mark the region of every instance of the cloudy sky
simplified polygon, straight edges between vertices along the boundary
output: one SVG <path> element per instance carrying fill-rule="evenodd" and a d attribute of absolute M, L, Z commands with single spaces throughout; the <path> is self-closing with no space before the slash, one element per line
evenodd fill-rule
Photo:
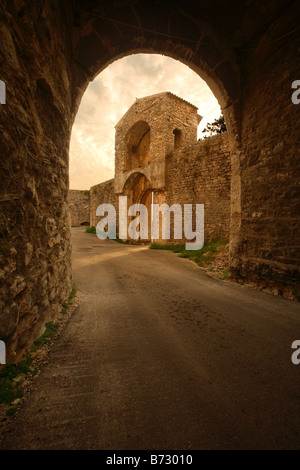
<path fill-rule="evenodd" d="M 169 91 L 197 106 L 199 114 L 203 117 L 198 130 L 198 136 L 201 137 L 201 131 L 205 126 L 207 122 L 211 122 L 221 114 L 218 102 L 206 84 L 196 73 L 180 62 L 162 55 L 144 54 L 135 54 L 116 61 L 104 70 L 89 86 L 83 98 L 73 127 L 70 150 L 70 189 L 88 189 L 92 186 L 114 177 L 114 142 L 115 132 L 114 127 L 130 106 L 134 103 L 135 99 L 161 92 Z"/>

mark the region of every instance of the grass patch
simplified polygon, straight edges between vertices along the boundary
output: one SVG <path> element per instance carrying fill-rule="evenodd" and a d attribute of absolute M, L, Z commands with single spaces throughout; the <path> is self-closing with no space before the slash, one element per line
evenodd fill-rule
<path fill-rule="evenodd" d="M 174 253 L 178 253 L 180 258 L 186 258 L 191 260 L 198 264 L 199 266 L 204 267 L 212 262 L 216 254 L 219 247 L 226 244 L 228 242 L 220 241 L 212 241 L 207 243 L 199 250 L 186 250 L 184 245 L 173 245 L 153 243 L 150 245 L 150 249 L 154 249 L 163 250 L 173 251 Z"/>
<path fill-rule="evenodd" d="M 43 334 L 34 341 L 34 345 L 31 350 L 26 352 L 21 361 L 17 364 L 6 365 L 0 372 L 0 403 L 9 406 L 6 412 L 6 416 L 11 416 L 17 411 L 17 407 L 24 394 L 22 386 L 23 381 L 27 378 L 35 376 L 38 372 L 35 352 L 49 340 L 54 337 L 60 325 L 59 323 L 49 322 L 45 326 L 45 330 Z M 74 284 L 73 285 L 67 301 L 62 304 L 61 314 L 64 315 L 70 309 L 73 300 L 76 294 L 76 288 Z M 14 403 L 16 399 L 18 401 Z"/>
<path fill-rule="evenodd" d="M 66 315 L 66 314 L 69 310 L 72 304 L 74 298 L 76 294 L 77 290 L 74 284 L 72 285 L 72 289 L 69 296 L 67 301 L 65 301 L 62 305 L 61 313 L 62 315 Z"/>
<path fill-rule="evenodd" d="M 175 253 L 182 253 L 184 250 L 185 252 L 185 245 L 175 245 L 161 244 L 154 242 L 150 244 L 150 249 L 163 250 L 173 251 Z"/>
<path fill-rule="evenodd" d="M 87 227 L 86 228 L 86 233 L 96 234 L 97 233 L 96 230 L 95 226 L 89 226 Z M 117 242 L 118 243 L 123 244 L 127 244 L 129 243 L 128 240 L 119 239 L 118 237 L 115 239 L 111 239 Z"/>
<path fill-rule="evenodd" d="M 11 408 L 9 408 L 6 413 L 7 416 L 11 416 L 15 414 L 17 410 L 17 408 L 15 407 Z"/>
<path fill-rule="evenodd" d="M 39 347 L 43 345 L 50 339 L 54 336 L 57 331 L 59 327 L 59 323 L 49 322 L 45 324 L 45 330 L 43 334 L 38 338 L 34 341 L 34 346 Z"/>
<path fill-rule="evenodd" d="M 71 306 L 72 302 L 68 301 L 65 301 L 62 305 L 61 313 L 62 315 L 66 315 L 69 310 Z"/>
<path fill-rule="evenodd" d="M 86 228 L 86 233 L 89 233 L 96 234 L 96 230 L 95 226 L 89 226 L 87 227 Z"/>
<path fill-rule="evenodd" d="M 72 287 L 68 300 L 71 301 L 73 300 L 76 294 L 77 290 L 76 286 L 73 284 L 72 283 Z"/>
<path fill-rule="evenodd" d="M 26 374 L 31 371 L 32 360 L 31 355 L 27 353 L 22 361 L 17 364 L 7 365 L 0 373 L 0 378 L 8 378 L 11 380 L 21 374 Z"/>
<path fill-rule="evenodd" d="M 124 244 L 128 244 L 129 243 L 128 240 L 119 239 L 118 237 L 115 239 L 113 240 L 117 242 L 117 243 Z"/>
<path fill-rule="evenodd" d="M 8 378 L 0 378 L 0 403 L 4 404 L 9 405 L 15 400 L 18 398 L 22 398 L 23 394 L 23 391 L 20 385 L 15 385 L 13 381 L 12 381 Z"/>
<path fill-rule="evenodd" d="M 21 387 L 21 381 L 14 380 L 19 377 L 17 376 L 25 377 L 25 375 L 31 374 L 32 376 L 36 374 L 36 370 L 32 366 L 32 359 L 28 352 L 25 356 L 24 360 L 17 364 L 9 365 L 4 368 L 0 373 L 0 403 L 4 404 L 9 405 L 15 400 L 23 397 L 23 391 Z"/>
<path fill-rule="evenodd" d="M 226 280 L 230 279 L 230 271 L 227 270 L 223 271 L 221 274 L 220 272 L 219 278 L 222 280 Z"/>

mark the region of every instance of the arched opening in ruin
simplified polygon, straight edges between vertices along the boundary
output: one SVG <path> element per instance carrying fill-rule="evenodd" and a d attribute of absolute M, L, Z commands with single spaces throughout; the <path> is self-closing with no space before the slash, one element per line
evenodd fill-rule
<path fill-rule="evenodd" d="M 127 201 L 128 207 L 135 204 L 141 204 L 145 206 L 147 210 L 148 220 L 148 238 L 141 241 L 145 242 L 150 242 L 151 240 L 152 208 L 151 207 L 152 203 L 157 204 L 163 204 L 165 201 L 165 195 L 163 190 L 154 189 L 148 179 L 144 174 L 139 172 L 135 172 L 128 178 L 124 186 L 123 191 L 123 195 L 127 196 Z M 136 216 L 132 216 L 128 218 L 128 226 L 135 217 Z M 161 230 L 160 233 L 161 236 Z"/>
<path fill-rule="evenodd" d="M 162 54 L 136 51 L 118 58 L 102 70 L 88 86 L 82 98 L 72 129 L 70 148 L 70 188 L 83 190 L 114 177 L 115 167 L 114 162 L 115 150 L 116 124 L 127 112 L 136 99 L 164 91 L 169 91 L 198 107 L 199 113 L 203 116 L 198 129 L 198 138 L 202 137 L 202 129 L 206 124 L 220 115 L 220 106 L 215 96 L 206 83 L 193 69 L 179 60 Z M 126 142 L 126 156 L 121 169 L 126 171 L 145 166 L 149 163 L 149 149 L 152 139 L 148 121 L 135 122 L 132 128 L 124 131 L 124 138 L 127 131 Z M 171 131 L 177 133 L 172 136 L 173 141 L 172 148 L 178 148 L 185 139 L 181 127 L 176 123 Z"/>
<path fill-rule="evenodd" d="M 182 144 L 182 133 L 179 129 L 175 128 L 173 132 L 174 136 L 174 147 L 175 149 L 179 148 Z"/>
<path fill-rule="evenodd" d="M 67 296 L 71 285 L 71 249 L 67 203 L 69 150 L 71 130 L 84 92 L 97 75 L 118 59 L 137 53 L 161 54 L 180 61 L 198 74 L 209 86 L 217 98 L 226 120 L 231 154 L 231 270 L 237 278 L 272 282 L 277 279 L 283 284 L 298 280 L 295 229 L 299 214 L 290 170 L 297 154 L 297 120 L 300 109 L 290 100 L 290 88 L 298 73 L 297 63 L 299 2 L 266 2 L 231 3 L 222 6 L 217 15 L 215 5 L 208 2 L 125 2 L 73 1 L 44 3 L 39 9 L 34 2 L 22 7 L 15 1 L 13 6 L 1 5 L 1 19 L 3 23 L 3 73 L 7 86 L 6 105 L 1 108 L 2 157 L 3 163 L 1 183 L 1 220 L 8 232 L 20 234 L 13 243 L 20 262 L 16 271 L 7 271 L 5 279 L 9 288 L 3 299 L 3 311 L 12 316 L 11 322 L 6 322 L 2 337 L 11 338 L 12 350 L 21 350 L 27 343 L 18 318 L 26 319 L 32 329 L 38 320 L 30 319 L 34 310 L 39 321 L 44 321 Z M 11 279 L 19 275 L 22 295 Z M 56 273 L 47 280 L 47 274 L 53 267 Z M 282 221 L 287 212 L 290 218 L 283 227 Z M 280 199 L 280 205 L 273 204 Z"/>
<path fill-rule="evenodd" d="M 168 153 L 193 144 L 197 142 L 197 128 L 203 117 L 198 114 L 196 119 L 193 113 L 198 109 L 203 114 L 201 99 L 197 95 L 199 106 L 194 106 L 193 94 L 182 96 L 180 92 L 174 94 L 173 102 L 168 103 L 169 109 L 156 110 L 156 105 L 149 102 L 140 118 L 138 110 L 142 107 L 137 105 L 151 96 L 146 88 L 142 94 L 129 108 L 125 109 L 123 116 L 118 115 L 120 119 L 115 126 L 115 145 L 114 180 L 118 182 L 114 184 L 114 196 L 120 193 L 123 184 L 130 175 L 130 172 L 136 172 L 140 169 L 145 170 L 145 174 L 148 179 L 153 178 L 154 189 L 165 191 L 167 182 L 167 161 L 163 162 Z M 212 92 L 207 86 L 207 81 L 202 81 L 200 72 L 196 73 L 191 64 L 185 64 L 183 60 L 174 60 L 173 54 L 168 54 L 168 60 L 177 64 L 195 76 L 199 82 L 199 89 L 205 82 L 205 88 L 201 89 L 205 97 L 206 88 L 212 96 Z M 109 68 L 131 58 L 149 57 L 155 65 L 157 57 L 164 57 L 157 54 L 140 54 L 140 51 L 131 51 L 135 53 L 124 54 L 123 59 L 116 60 Z M 195 185 L 203 183 L 194 182 L 194 190 L 187 194 L 184 203 L 197 203 L 198 192 Z M 93 91 L 92 99 L 89 104 L 89 119 L 91 116 L 91 108 L 97 101 L 96 91 L 98 77 L 90 86 Z M 226 201 L 227 208 L 223 233 L 227 231 L 225 239 L 229 238 L 228 230 L 229 222 L 229 202 Z M 97 217 L 90 212 L 90 225 L 97 225 Z M 140 66 L 137 78 L 144 82 Z M 131 70 L 131 74 L 125 73 L 127 84 L 128 76 L 133 77 L 134 75 Z M 114 74 L 110 72 L 110 80 L 114 83 Z M 137 89 L 133 86 L 137 82 L 133 80 L 132 86 L 135 94 Z M 95 200 L 91 206 L 96 209 L 97 205 Z M 173 194 L 180 192 L 180 188 L 176 188 Z M 110 195 L 105 195 L 107 201 L 111 199 Z M 220 102 L 217 107 L 219 117 L 220 109 Z M 123 81 L 118 74 L 118 83 Z M 188 158 L 187 154 L 183 153 L 182 158 Z M 181 199 L 171 203 L 182 203 Z M 116 100 L 119 106 L 122 106 L 120 100 Z M 109 106 L 108 113 L 114 112 Z M 193 169 L 193 174 L 197 175 L 197 170 Z M 139 109 L 132 110 L 135 104 Z M 206 233 L 214 234 L 213 229 Z M 200 193 L 201 203 L 204 195 Z M 178 161 L 178 169 L 181 165 L 181 161 Z M 188 83 L 184 77 L 185 87 Z M 171 79 L 174 83 L 174 72 Z M 157 129 L 158 122 L 160 126 L 158 133 Z M 116 121 L 117 113 L 113 113 Z M 231 135 L 233 135 L 233 127 L 231 127 Z M 133 203 L 129 198 L 129 206 Z M 109 157 L 113 159 L 112 152 Z M 103 90 L 103 85 L 98 88 Z M 95 122 L 101 126 L 95 118 Z M 222 224 L 224 218 L 222 213 Z M 235 202 L 239 201 L 235 197 Z M 105 194 L 101 193 L 101 197 Z"/>
<path fill-rule="evenodd" d="M 137 172 L 131 175 L 127 180 L 124 186 L 123 193 L 127 198 L 128 207 L 134 204 L 144 204 L 148 212 L 148 228 L 150 227 L 151 221 L 151 200 L 152 202 L 150 183 L 146 176 L 141 173 Z M 130 216 L 132 217 L 128 217 L 128 225 L 134 220 L 134 216 Z"/>
<path fill-rule="evenodd" d="M 94 171 L 90 171 L 92 178 L 99 174 L 98 181 L 94 179 L 93 190 L 90 195 L 93 199 L 90 205 L 90 226 L 96 226 L 99 221 L 95 212 L 100 202 L 111 202 L 112 196 L 105 191 L 99 190 L 99 186 L 107 181 L 101 170 L 101 161 L 109 160 L 115 167 L 110 179 L 119 181 L 114 187 L 114 196 L 120 193 L 129 173 L 144 169 L 146 178 L 153 178 L 154 186 L 157 192 L 161 187 L 163 194 L 166 188 L 166 180 L 167 162 L 164 161 L 168 153 L 196 143 L 199 136 L 199 122 L 203 127 L 207 124 L 197 112 L 209 116 L 209 112 L 212 108 L 215 116 L 219 116 L 220 106 L 206 82 L 186 64 L 169 56 L 135 52 L 115 61 L 99 74 L 89 86 L 82 101 L 83 111 L 80 107 L 75 125 L 75 134 L 84 144 L 76 156 L 76 176 L 82 176 L 82 182 L 87 170 L 93 167 Z M 141 108 L 138 104 L 151 98 L 153 92 L 165 93 L 164 88 L 169 91 L 169 86 L 173 92 L 166 107 L 159 109 L 152 103 L 145 104 L 142 116 L 138 113 Z M 109 129 L 105 121 L 110 124 L 114 139 L 114 148 L 107 152 L 106 137 L 100 134 L 102 128 Z M 88 146 L 95 154 L 97 138 L 100 152 L 97 159 L 88 152 Z M 158 75 L 157 80 L 163 88 L 156 88 L 151 66 Z M 108 99 L 109 93 L 102 90 L 109 90 L 114 102 L 118 104 L 117 112 Z M 193 194 L 189 194 L 185 203 L 197 202 Z M 78 170 L 79 157 L 83 161 L 82 171 Z M 117 83 L 117 90 L 108 87 L 110 83 Z M 130 107 L 125 107 L 122 101 L 124 95 Z M 71 144 L 71 167 L 74 150 Z M 143 74 L 142 67 L 148 71 L 149 75 Z M 86 125 L 80 126 L 86 119 Z M 141 87 L 145 82 L 148 87 Z M 93 157 L 93 164 L 88 161 Z M 142 83 L 138 87 L 138 79 Z M 176 82 L 178 88 L 173 88 Z M 136 104 L 139 109 L 133 109 Z M 99 195 L 91 196 L 95 192 Z M 123 89 L 119 86 L 124 83 Z M 134 65 L 136 72 L 132 71 Z M 103 121 L 98 120 L 103 116 Z M 95 165 L 99 165 L 98 171 Z"/>
<path fill-rule="evenodd" d="M 150 190 L 150 183 L 146 176 L 139 172 L 135 172 L 129 177 L 125 183 L 123 190 L 123 194 L 127 196 L 128 200 L 128 205 L 136 204 L 140 203 L 143 196 L 146 192 Z"/>
<path fill-rule="evenodd" d="M 131 127 L 127 134 L 126 138 L 126 147 L 127 153 L 124 160 L 124 170 L 129 170 L 141 167 L 144 167 L 148 165 L 150 156 L 150 142 L 151 136 L 149 124 L 143 121 L 139 121 Z"/>

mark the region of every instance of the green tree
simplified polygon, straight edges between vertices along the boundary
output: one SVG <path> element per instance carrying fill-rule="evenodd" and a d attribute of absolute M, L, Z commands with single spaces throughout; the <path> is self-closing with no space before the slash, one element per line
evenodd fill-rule
<path fill-rule="evenodd" d="M 208 123 L 206 128 L 202 130 L 202 133 L 210 134 L 203 137 L 207 137 L 218 134 L 221 134 L 227 131 L 225 120 L 223 115 L 221 113 L 221 116 L 217 119 L 215 119 L 212 123 Z"/>

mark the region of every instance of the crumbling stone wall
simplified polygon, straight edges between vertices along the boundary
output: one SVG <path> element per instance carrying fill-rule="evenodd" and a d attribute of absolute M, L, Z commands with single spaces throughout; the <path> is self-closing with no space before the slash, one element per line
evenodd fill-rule
<path fill-rule="evenodd" d="M 300 223 L 300 172 L 300 136 L 299 132 L 300 114 L 300 105 L 293 105 L 291 98 L 293 81 L 300 76 L 299 58 L 300 50 L 300 35 L 290 33 L 282 42 L 277 39 L 282 37 L 285 23 L 289 24 L 292 33 L 292 11 L 289 16 L 285 13 L 269 30 L 268 37 L 262 37 L 249 53 L 247 65 L 243 66 L 243 81 L 244 85 L 243 98 L 242 127 L 243 156 L 240 161 L 242 186 L 241 208 L 242 212 L 239 249 L 232 259 L 231 270 L 236 279 L 261 286 L 271 292 L 283 294 L 293 299 L 299 290 L 300 280 L 300 247 L 299 243 Z M 275 72 L 279 67 L 282 72 Z"/>
<path fill-rule="evenodd" d="M 89 196 L 90 190 L 69 190 L 69 206 L 71 221 L 71 226 L 75 227 L 82 225 L 89 225 L 90 212 L 89 205 Z"/>
<path fill-rule="evenodd" d="M 277 285 L 280 280 L 280 292 L 287 287 L 295 290 L 299 286 L 298 195 L 299 182 L 295 164 L 299 151 L 299 135 L 300 107 L 291 103 L 291 83 L 299 78 L 299 3 L 270 0 L 263 2 L 239 2 L 229 0 L 218 10 L 213 2 L 201 0 L 197 2 L 166 1 L 146 2 L 75 0 L 3 0 L 0 4 L 0 78 L 6 85 L 6 104 L 1 106 L 0 116 L 1 152 L 0 187 L 1 256 L 0 277 L 0 338 L 6 341 L 9 361 L 17 357 L 39 331 L 46 319 L 54 318 L 71 287 L 70 236 L 67 202 L 68 188 L 68 154 L 71 128 L 82 96 L 89 82 L 111 62 L 128 54 L 140 52 L 162 53 L 186 63 L 207 82 L 216 96 L 224 113 L 227 125 L 231 158 L 231 226 L 230 233 L 231 272 L 238 279 Z"/>
<path fill-rule="evenodd" d="M 97 208 L 100 204 L 105 204 L 103 203 L 112 204 L 117 210 L 118 206 L 118 199 L 114 192 L 114 178 L 103 183 L 101 183 L 90 188 L 90 225 L 96 227 L 101 218 L 96 216 L 96 212 Z"/>
<path fill-rule="evenodd" d="M 201 119 L 195 106 L 169 92 L 165 92 L 136 100 L 116 126 L 115 146 L 116 150 L 114 179 L 91 188 L 91 219 L 95 227 L 100 219 L 96 214 L 97 206 L 103 203 L 113 203 L 118 215 L 118 194 L 126 195 L 128 207 L 135 203 L 142 203 L 147 206 L 149 219 L 151 215 L 151 200 L 153 191 L 155 204 L 180 204 L 182 208 L 187 204 L 192 204 L 194 212 L 197 204 L 205 204 L 205 241 L 216 239 L 229 240 L 230 214 L 230 186 L 231 176 L 230 157 L 227 134 L 209 138 L 197 143 L 197 126 Z M 138 164 L 146 158 L 148 163 L 145 167 Z M 170 242 L 174 242 L 172 225 Z M 166 242 L 162 238 L 161 226 L 159 242 Z M 157 175 L 160 175 L 160 184 L 157 184 Z M 151 223 L 148 223 L 149 240 Z M 180 243 L 187 241 L 183 239 L 175 242 Z M 146 140 L 147 145 L 142 144 Z"/>
<path fill-rule="evenodd" d="M 167 157 L 166 168 L 166 188 L 160 191 L 153 190 L 155 195 L 155 203 L 159 204 L 166 203 L 170 206 L 174 204 L 193 204 L 193 210 L 196 204 L 205 204 L 205 241 L 210 241 L 214 239 L 223 240 L 229 240 L 230 232 L 230 189 L 231 173 L 230 154 L 227 141 L 227 133 L 196 142 L 190 146 L 173 150 Z M 91 225 L 96 226 L 101 219 L 95 215 L 98 205 L 105 203 L 114 204 L 118 216 L 118 195 L 114 193 L 114 178 L 106 182 L 92 187 L 90 191 L 90 215 Z M 144 175 L 136 172 L 130 177 L 138 182 L 145 179 Z M 134 197 L 125 190 L 124 195 L 128 195 L 128 206 L 134 202 Z M 186 239 L 176 240 L 176 243 L 185 242 Z M 133 185 L 131 190 L 141 192 Z M 140 201 L 145 204 L 144 200 Z"/>
<path fill-rule="evenodd" d="M 0 2 L 0 48 L 1 78 L 6 84 L 6 104 L 0 107 L 1 162 L 0 179 L 0 337 L 7 345 L 8 362 L 17 359 L 34 338 L 42 332 L 44 323 L 54 318 L 71 291 L 71 266 L 70 223 L 67 204 L 68 186 L 68 153 L 70 131 L 72 123 L 70 110 L 71 106 L 70 68 L 67 64 L 69 49 L 68 31 L 63 26 L 63 8 L 58 15 L 57 5 L 46 2 L 41 13 L 34 2 Z"/>
<path fill-rule="evenodd" d="M 205 230 L 204 234 L 205 242 L 213 240 L 229 240 L 230 234 L 230 199 L 231 167 L 230 154 L 227 139 L 227 133 L 205 139 L 185 148 L 174 150 L 167 158 L 167 184 L 165 194 L 166 203 L 170 206 L 173 204 L 193 204 L 193 209 L 195 209 L 195 204 L 204 204 L 204 213 Z"/>
<path fill-rule="evenodd" d="M 151 187 L 155 189 L 165 188 L 165 156 L 173 151 L 175 147 L 186 146 L 195 142 L 197 138 L 197 127 L 201 119 L 195 106 L 169 92 L 163 92 L 153 95 L 137 99 L 116 125 L 115 144 L 115 192 L 119 194 L 123 192 L 124 185 L 132 173 L 140 169 L 151 183 Z M 138 155 L 144 149 L 144 158 L 134 158 L 134 154 Z"/>

